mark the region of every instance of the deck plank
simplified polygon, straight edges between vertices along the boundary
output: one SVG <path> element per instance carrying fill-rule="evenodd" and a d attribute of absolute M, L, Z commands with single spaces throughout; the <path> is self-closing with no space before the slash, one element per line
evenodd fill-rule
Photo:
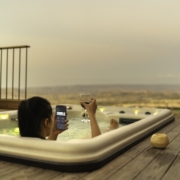
<path fill-rule="evenodd" d="M 0 168 L 0 179 L 4 176 L 12 173 L 16 171 L 22 169 L 20 168 L 24 168 L 24 166 L 19 164 L 11 163 L 7 163 L 9 162 L 4 163 L 3 161 L 0 162 L 4 164 L 3 167 Z"/>
<path fill-rule="evenodd" d="M 6 162 L 4 161 L 0 161 L 0 170 L 2 166 L 3 168 L 6 164 Z"/>
<path fill-rule="evenodd" d="M 88 172 L 84 172 L 86 173 L 63 173 L 57 176 L 50 180 L 61 180 L 59 179 L 68 180 L 72 180 L 70 179 L 74 180 L 77 180 L 84 179 L 82 178 L 88 174 Z"/>
<path fill-rule="evenodd" d="M 16 179 L 20 179 L 24 180 L 25 179 L 30 180 L 34 180 L 39 179 L 37 180 L 51 179 L 59 174 L 60 174 L 60 172 L 49 170 L 39 168 L 24 166 L 20 169 L 17 169 L 17 170 L 10 173 L 6 174 L 0 177 L 7 180 Z"/>
<path fill-rule="evenodd" d="M 137 156 L 125 166 L 122 168 L 117 168 L 119 169 L 108 178 L 108 179 L 112 179 L 114 180 L 119 179 L 119 178 L 128 180 L 130 179 L 134 179 L 140 171 L 142 171 L 144 167 L 145 167 L 158 155 L 158 151 L 152 148 L 151 148 L 147 150 L 142 152 L 139 156 Z"/>
<path fill-rule="evenodd" d="M 155 180 L 162 179 L 165 174 L 171 166 L 174 161 L 175 161 L 176 157 L 180 150 L 179 151 L 179 147 L 175 146 L 180 142 L 180 135 L 178 135 L 170 144 L 167 148 L 163 150 L 159 150 L 159 155 L 154 158 L 152 162 L 150 162 L 146 168 L 138 175 L 136 179 L 151 179 Z"/>
<path fill-rule="evenodd" d="M 173 164 L 172 164 L 170 168 L 166 173 L 164 177 L 163 176 L 162 180 L 168 180 L 172 179 L 177 180 L 175 179 L 180 179 L 180 169 L 179 171 L 180 163 L 180 155 L 179 153 L 175 160 Z"/>
<path fill-rule="evenodd" d="M 30 179 L 34 180 L 32 179 L 36 180 L 39 180 L 52 179 L 62 173 L 57 171 L 45 169 L 38 174 L 39 175 L 34 174 L 28 177 L 28 179 L 32 180 Z"/>

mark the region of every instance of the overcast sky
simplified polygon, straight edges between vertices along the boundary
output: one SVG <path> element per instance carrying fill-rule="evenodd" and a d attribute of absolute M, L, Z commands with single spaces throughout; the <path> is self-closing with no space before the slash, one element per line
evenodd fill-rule
<path fill-rule="evenodd" d="M 91 84 L 169 84 L 180 84 L 180 0 L 153 0 L 149 1 L 141 0 L 29 0 L 0 0 L 0 47 L 18 45 L 30 45 L 28 52 L 28 87 L 60 85 Z"/>

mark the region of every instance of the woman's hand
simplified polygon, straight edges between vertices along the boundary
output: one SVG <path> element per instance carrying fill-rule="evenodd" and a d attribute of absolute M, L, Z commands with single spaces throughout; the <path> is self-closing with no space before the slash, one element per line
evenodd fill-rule
<path fill-rule="evenodd" d="M 68 120 L 65 120 L 65 125 L 66 129 L 62 129 L 62 130 L 56 128 L 56 115 L 54 115 L 53 120 L 53 126 L 52 130 L 53 134 L 57 134 L 57 135 L 68 129 L 69 123 L 68 125 Z"/>
<path fill-rule="evenodd" d="M 69 123 L 68 125 L 68 120 L 65 120 L 65 125 L 66 129 L 60 130 L 56 128 L 56 115 L 53 116 L 53 120 L 52 124 L 53 122 L 52 128 L 50 134 L 48 138 L 50 140 L 56 140 L 58 135 L 68 129 Z"/>
<path fill-rule="evenodd" d="M 96 99 L 91 98 L 93 99 L 91 100 L 90 104 L 87 104 L 83 102 L 80 102 L 85 108 L 87 111 L 89 116 L 91 127 L 91 131 L 92 137 L 95 137 L 101 134 L 101 132 L 99 126 L 95 117 L 95 115 L 97 108 Z"/>
<path fill-rule="evenodd" d="M 86 109 L 88 113 L 93 113 L 95 115 L 97 108 L 96 99 L 94 99 L 92 98 L 90 103 L 89 104 L 83 103 L 85 102 L 80 102 L 85 108 Z"/>

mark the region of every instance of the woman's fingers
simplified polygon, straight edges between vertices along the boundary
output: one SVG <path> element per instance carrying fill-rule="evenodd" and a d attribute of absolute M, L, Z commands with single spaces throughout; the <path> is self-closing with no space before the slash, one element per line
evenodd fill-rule
<path fill-rule="evenodd" d="M 68 130 L 69 123 L 68 125 L 68 120 L 64 121 L 66 122 L 66 125 L 65 125 Z"/>

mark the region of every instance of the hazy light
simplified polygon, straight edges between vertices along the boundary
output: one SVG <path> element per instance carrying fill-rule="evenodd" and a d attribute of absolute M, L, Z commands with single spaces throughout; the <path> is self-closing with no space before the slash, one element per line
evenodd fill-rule
<path fill-rule="evenodd" d="M 153 114 L 156 115 L 158 114 L 158 111 L 157 111 Z"/>
<path fill-rule="evenodd" d="M 105 108 L 99 108 L 99 111 L 103 112 Z"/>
<path fill-rule="evenodd" d="M 13 129 L 15 130 L 14 131 L 15 133 L 19 133 L 19 128 L 17 127 Z"/>
<path fill-rule="evenodd" d="M 136 116 L 139 112 L 139 110 L 136 110 L 134 112 Z"/>
<path fill-rule="evenodd" d="M 9 115 L 7 114 L 1 114 L 0 116 L 0 120 L 8 119 L 9 117 Z"/>

